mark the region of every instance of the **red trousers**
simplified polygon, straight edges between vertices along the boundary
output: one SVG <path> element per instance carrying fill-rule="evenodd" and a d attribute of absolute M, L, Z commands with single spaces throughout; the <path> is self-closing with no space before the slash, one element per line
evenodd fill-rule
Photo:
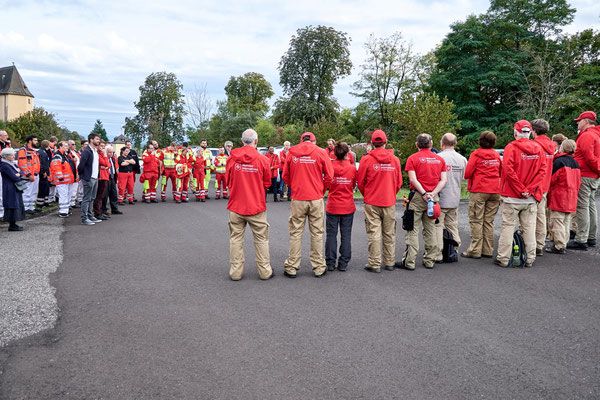
<path fill-rule="evenodd" d="M 175 199 L 175 193 L 177 189 L 176 178 L 177 174 L 176 173 L 175 168 L 165 168 L 163 172 L 162 182 L 161 199 L 166 200 L 167 185 L 169 180 L 171 181 L 173 196 Z"/>
<path fill-rule="evenodd" d="M 228 194 L 226 185 L 225 180 L 225 175 L 227 174 L 221 173 L 216 173 L 216 179 L 217 187 L 216 198 L 219 199 L 223 194 L 223 198 L 228 198 Z"/>
<path fill-rule="evenodd" d="M 192 187 L 192 190 L 197 200 L 204 200 L 206 196 L 206 191 L 204 187 L 204 183 L 205 175 L 204 168 L 199 171 L 195 170 L 193 175 L 194 179 L 194 187 Z"/>
<path fill-rule="evenodd" d="M 133 203 L 134 178 L 134 172 L 119 172 L 118 179 L 118 201 L 121 205 L 126 197 L 130 203 Z"/>
<path fill-rule="evenodd" d="M 144 189 L 143 200 L 147 201 L 151 201 L 156 200 L 156 188 L 157 182 L 159 177 L 158 174 L 144 174 L 143 177 L 144 179 L 143 184 Z"/>
<path fill-rule="evenodd" d="M 177 187 L 175 192 L 174 193 L 175 200 L 178 202 L 181 201 L 187 201 L 187 197 L 189 188 L 190 174 L 177 178 Z"/>

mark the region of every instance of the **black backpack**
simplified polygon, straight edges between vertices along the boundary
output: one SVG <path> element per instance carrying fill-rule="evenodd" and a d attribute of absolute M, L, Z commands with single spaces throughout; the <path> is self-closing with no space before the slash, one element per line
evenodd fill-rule
<path fill-rule="evenodd" d="M 525 243 L 521 231 L 517 230 L 513 235 L 513 242 L 512 246 L 511 255 L 508 262 L 508 267 L 517 268 L 524 268 L 525 264 L 527 260 L 527 253 Z"/>
<path fill-rule="evenodd" d="M 445 263 L 452 263 L 458 261 L 458 253 L 455 248 L 458 247 L 458 243 L 454 239 L 451 233 L 448 229 L 444 228 L 443 231 L 443 251 L 442 249 L 443 261 Z"/>

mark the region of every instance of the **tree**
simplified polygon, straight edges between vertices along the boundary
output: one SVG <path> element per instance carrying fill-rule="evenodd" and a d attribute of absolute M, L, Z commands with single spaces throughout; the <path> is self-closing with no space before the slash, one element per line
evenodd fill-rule
<path fill-rule="evenodd" d="M 338 31 L 331 27 L 321 26 L 308 26 L 297 31 L 296 35 L 292 36 L 289 49 L 282 57 L 279 64 L 280 82 L 285 97 L 279 99 L 276 103 L 276 109 L 274 115 L 275 122 L 282 125 L 292 122 L 301 121 L 308 125 L 312 124 L 322 118 L 333 118 L 339 106 L 337 102 L 333 97 L 333 88 L 338 79 L 350 74 L 352 66 L 349 49 L 350 39 L 346 33 Z"/>
<path fill-rule="evenodd" d="M 405 159 L 411 154 L 415 152 L 415 143 L 417 135 L 423 133 L 427 133 L 432 136 L 434 147 L 439 146 L 442 135 L 447 132 L 455 132 L 461 126 L 454 111 L 454 106 L 448 99 L 440 97 L 434 94 L 423 93 L 415 97 L 405 96 L 394 115 L 394 122 L 403 128 L 399 134 L 392 134 L 392 145 L 398 148 L 400 156 Z"/>
<path fill-rule="evenodd" d="M 225 88 L 225 92 L 227 96 L 227 105 L 230 111 L 235 114 L 247 111 L 260 113 L 264 116 L 268 112 L 269 108 L 268 101 L 274 94 L 271 84 L 266 80 L 262 74 L 254 72 L 250 72 L 238 77 L 231 76 Z"/>
<path fill-rule="evenodd" d="M 185 101 L 186 103 L 188 122 L 191 127 L 196 130 L 207 128 L 213 109 L 213 100 L 208 96 L 206 83 L 200 86 L 194 86 L 194 90 L 187 93 Z"/>
<path fill-rule="evenodd" d="M 61 128 L 57 122 L 54 114 L 47 111 L 41 107 L 35 107 L 33 110 L 23 114 L 17 118 L 7 123 L 7 126 L 14 135 L 13 139 L 19 143 L 23 143 L 25 138 L 29 135 L 36 135 L 40 139 L 48 139 L 52 136 L 61 137 Z"/>
<path fill-rule="evenodd" d="M 367 56 L 360 75 L 360 80 L 354 83 L 353 87 L 355 91 L 352 94 L 362 99 L 377 110 L 380 126 L 387 129 L 391 126 L 391 111 L 401 100 L 404 94 L 414 93 L 418 89 L 419 77 L 418 70 L 420 65 L 419 58 L 414 52 L 411 44 L 403 40 L 401 33 L 397 32 L 388 37 L 380 38 L 371 35 L 364 46 L 367 52 Z"/>
<path fill-rule="evenodd" d="M 527 27 L 530 32 L 534 33 L 538 37 L 543 38 L 551 34 L 557 34 L 561 31 L 560 27 L 570 24 L 573 20 L 576 9 L 570 7 L 566 0 L 492 0 L 487 14 L 490 19 L 508 21 L 517 25 Z"/>
<path fill-rule="evenodd" d="M 100 135 L 101 139 L 108 143 L 109 140 L 107 136 L 107 133 L 100 119 L 96 120 L 95 124 L 91 132 L 89 133 L 94 133 Z"/>
<path fill-rule="evenodd" d="M 151 73 L 140 88 L 140 97 L 138 102 L 134 103 L 139 113 L 133 118 L 126 118 L 124 128 L 125 135 L 131 138 L 138 148 L 142 142 L 150 139 L 157 140 L 161 146 L 166 146 L 173 141 L 180 141 L 184 139 L 183 124 L 183 117 L 185 113 L 182 86 L 175 74 L 164 72 Z"/>

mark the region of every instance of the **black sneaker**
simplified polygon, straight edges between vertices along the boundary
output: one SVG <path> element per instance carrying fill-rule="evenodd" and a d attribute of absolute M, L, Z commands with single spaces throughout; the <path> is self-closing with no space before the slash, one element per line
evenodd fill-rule
<path fill-rule="evenodd" d="M 579 241 L 574 240 L 570 240 L 567 244 L 567 248 L 570 249 L 587 251 L 588 246 L 587 243 L 577 242 Z"/>
<path fill-rule="evenodd" d="M 545 250 L 546 252 L 556 254 L 565 254 L 566 252 L 567 251 L 563 248 L 564 249 L 557 249 L 554 245 L 550 247 L 546 247 Z"/>
<path fill-rule="evenodd" d="M 67 213 L 60 213 L 57 215 L 61 218 L 68 218 L 69 214 Z"/>
<path fill-rule="evenodd" d="M 284 271 L 284 276 L 285 276 L 292 279 L 295 278 L 296 278 L 296 274 L 294 274 L 288 273 L 285 269 Z"/>
<path fill-rule="evenodd" d="M 121 215 L 124 213 L 118 210 L 114 210 L 116 211 L 112 211 L 111 214 L 114 215 Z"/>
<path fill-rule="evenodd" d="M 363 268 L 369 272 L 376 273 L 380 273 L 382 269 L 373 267 L 367 265 Z"/>
<path fill-rule="evenodd" d="M 395 269 L 395 265 L 391 265 L 393 266 L 384 266 L 383 268 L 388 271 L 394 271 Z"/>
<path fill-rule="evenodd" d="M 8 231 L 22 231 L 25 229 L 21 226 L 17 225 L 12 225 L 14 226 L 9 226 Z"/>
<path fill-rule="evenodd" d="M 331 271 L 330 272 L 335 270 L 335 266 L 334 265 L 331 265 L 327 266 L 327 271 Z"/>
<path fill-rule="evenodd" d="M 588 239 L 587 242 L 587 246 L 590 247 L 596 247 L 596 239 Z"/>
<path fill-rule="evenodd" d="M 544 251 L 543 248 L 536 248 L 536 256 L 542 256 L 544 255 Z"/>

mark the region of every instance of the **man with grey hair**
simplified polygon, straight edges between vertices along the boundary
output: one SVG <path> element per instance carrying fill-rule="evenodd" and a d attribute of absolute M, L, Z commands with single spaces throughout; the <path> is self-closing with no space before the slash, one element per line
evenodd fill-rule
<path fill-rule="evenodd" d="M 436 226 L 436 238 L 438 242 L 438 248 L 439 252 L 436 258 L 436 262 L 442 261 L 443 239 L 443 232 L 444 228 L 448 230 L 457 244 L 457 250 L 461 243 L 458 226 L 458 215 L 457 211 L 459 206 L 461 195 L 461 187 L 467 163 L 467 159 L 454 150 L 457 143 L 457 137 L 451 133 L 447 133 L 442 136 L 440 144 L 442 150 L 438 155 L 446 162 L 447 183 L 439 193 L 441 212 L 439 222 Z"/>
<path fill-rule="evenodd" d="M 267 221 L 265 192 L 271 183 L 269 164 L 268 159 L 257 151 L 258 135 L 253 129 L 247 129 L 242 134 L 243 147 L 232 150 L 226 167 L 225 180 L 226 185 L 230 190 L 230 195 L 227 207 L 229 212 L 230 250 L 230 264 L 229 275 L 231 280 L 237 281 L 242 279 L 244 271 L 244 236 L 246 224 L 250 225 L 254 240 L 256 265 L 260 280 L 268 280 L 274 275 L 270 264 L 269 243 L 269 225 Z"/>
<path fill-rule="evenodd" d="M 8 138 L 8 133 L 4 130 L 0 130 L 0 151 L 6 148 L 10 148 L 11 147 L 10 142 Z M 2 202 L 2 178 L 0 174 L 0 218 L 1 220 L 4 216 L 4 210 Z"/>
<path fill-rule="evenodd" d="M 538 203 L 536 221 L 536 256 L 542 256 L 544 252 L 545 242 L 547 234 L 547 195 L 549 190 L 552 177 L 552 166 L 557 147 L 556 143 L 550 139 L 547 135 L 549 131 L 549 123 L 543 119 L 536 119 L 531 122 L 534 141 L 540 145 L 545 153 L 546 171 L 542 184 L 542 189 L 543 195 L 541 201 Z"/>
<path fill-rule="evenodd" d="M 224 143 L 224 149 L 225 153 L 228 157 L 232 154 L 231 153 L 233 147 L 233 143 L 229 140 Z"/>
<path fill-rule="evenodd" d="M 529 138 L 532 128 L 531 124 L 526 120 L 520 120 L 514 124 L 513 133 L 515 140 L 506 145 L 504 152 L 502 165 L 500 194 L 502 198 L 502 223 L 498 248 L 497 257 L 494 263 L 501 267 L 508 267 L 513 251 L 513 238 L 515 227 L 519 224 L 522 230 L 527 258 L 524 267 L 532 267 L 536 257 L 536 241 L 535 224 L 538 202 L 543 198 L 542 184 L 546 171 L 547 166 L 544 152 L 540 146 Z"/>
<path fill-rule="evenodd" d="M 428 215 L 429 204 L 439 203 L 439 194 L 446 184 L 447 180 L 446 164 L 443 158 L 432 152 L 433 141 L 430 135 L 425 133 L 418 135 L 415 145 L 419 150 L 408 158 L 405 166 L 410 182 L 411 193 L 408 209 L 414 212 L 414 226 L 412 230 L 407 231 L 405 239 L 406 243 L 406 249 L 400 267 L 409 270 L 415 270 L 416 259 L 419 249 L 419 242 L 418 237 L 420 228 L 423 227 L 423 233 L 425 252 L 423 259 L 423 267 L 432 269 L 440 251 L 435 235 L 435 225 L 436 213 Z"/>
<path fill-rule="evenodd" d="M 287 185 L 285 183 L 282 176 L 286 161 L 291 144 L 288 140 L 283 143 L 283 148 L 279 155 L 280 161 L 280 181 L 279 192 L 281 197 L 286 197 L 288 201 L 291 201 L 291 188 Z"/>

